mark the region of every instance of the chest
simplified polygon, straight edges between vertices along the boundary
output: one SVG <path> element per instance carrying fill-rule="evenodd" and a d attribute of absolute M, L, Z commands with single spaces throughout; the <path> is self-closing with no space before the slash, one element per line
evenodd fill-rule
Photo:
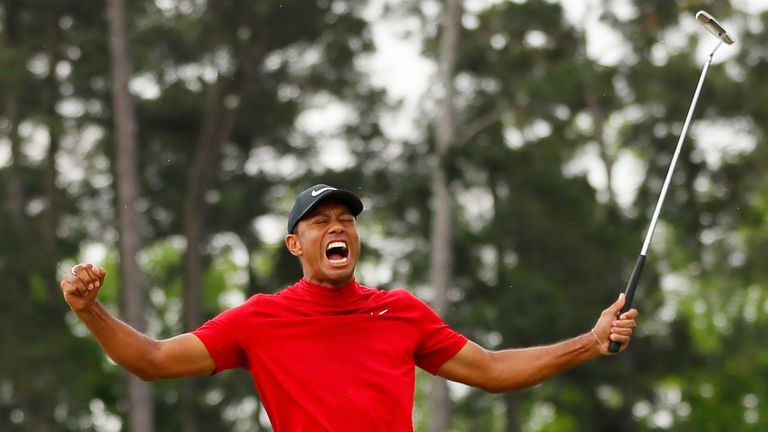
<path fill-rule="evenodd" d="M 370 368 L 373 363 L 380 367 L 401 367 L 405 365 L 409 368 L 413 369 L 413 358 L 420 336 L 418 327 L 408 320 L 385 309 L 343 316 L 281 318 L 256 321 L 249 327 L 248 333 L 244 335 L 243 345 L 250 360 L 257 363 L 280 361 L 305 362 L 316 365 L 321 364 L 328 368 L 336 366 L 340 368 Z"/>

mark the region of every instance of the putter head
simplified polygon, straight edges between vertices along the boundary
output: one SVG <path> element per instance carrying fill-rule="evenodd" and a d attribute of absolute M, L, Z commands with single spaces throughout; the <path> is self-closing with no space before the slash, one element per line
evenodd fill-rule
<path fill-rule="evenodd" d="M 706 11 L 700 10 L 696 15 L 696 20 L 700 22 L 708 31 L 719 39 L 723 42 L 729 45 L 733 44 L 735 41 L 730 37 L 722 26 L 708 13 Z"/>

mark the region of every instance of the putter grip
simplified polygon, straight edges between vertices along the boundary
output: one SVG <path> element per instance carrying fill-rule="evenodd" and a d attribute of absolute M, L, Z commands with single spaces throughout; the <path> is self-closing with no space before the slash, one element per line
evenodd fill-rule
<path fill-rule="evenodd" d="M 631 307 L 635 292 L 646 260 L 646 256 L 641 254 L 638 258 L 628 283 L 625 294 L 625 303 L 618 315 L 619 316 L 628 311 Z M 609 352 L 614 353 L 619 352 L 621 345 L 620 343 L 614 341 L 610 341 L 609 348 Z"/>

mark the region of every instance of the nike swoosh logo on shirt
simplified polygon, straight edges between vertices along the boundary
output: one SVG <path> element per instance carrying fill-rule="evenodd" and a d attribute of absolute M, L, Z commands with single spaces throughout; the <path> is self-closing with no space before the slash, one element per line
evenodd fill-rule
<path fill-rule="evenodd" d="M 336 190 L 336 188 L 330 187 L 326 187 L 318 190 L 314 190 L 311 192 L 311 196 L 315 197 L 326 191 L 335 190 Z"/>

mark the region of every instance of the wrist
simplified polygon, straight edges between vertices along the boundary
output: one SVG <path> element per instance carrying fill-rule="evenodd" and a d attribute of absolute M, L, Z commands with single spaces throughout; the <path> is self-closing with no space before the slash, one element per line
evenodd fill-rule
<path fill-rule="evenodd" d="M 601 343 L 600 339 L 597 335 L 593 327 L 590 331 L 591 334 L 594 338 L 598 345 L 602 344 Z"/>
<path fill-rule="evenodd" d="M 597 334 L 593 327 L 585 336 L 587 339 L 590 346 L 592 352 L 599 356 L 603 354 L 603 350 L 602 347 L 604 343 Z"/>
<path fill-rule="evenodd" d="M 84 302 L 76 306 L 70 304 L 70 307 L 75 314 L 82 320 L 89 316 L 98 315 L 98 310 L 101 306 L 98 300 L 94 300 L 90 302 Z"/>

